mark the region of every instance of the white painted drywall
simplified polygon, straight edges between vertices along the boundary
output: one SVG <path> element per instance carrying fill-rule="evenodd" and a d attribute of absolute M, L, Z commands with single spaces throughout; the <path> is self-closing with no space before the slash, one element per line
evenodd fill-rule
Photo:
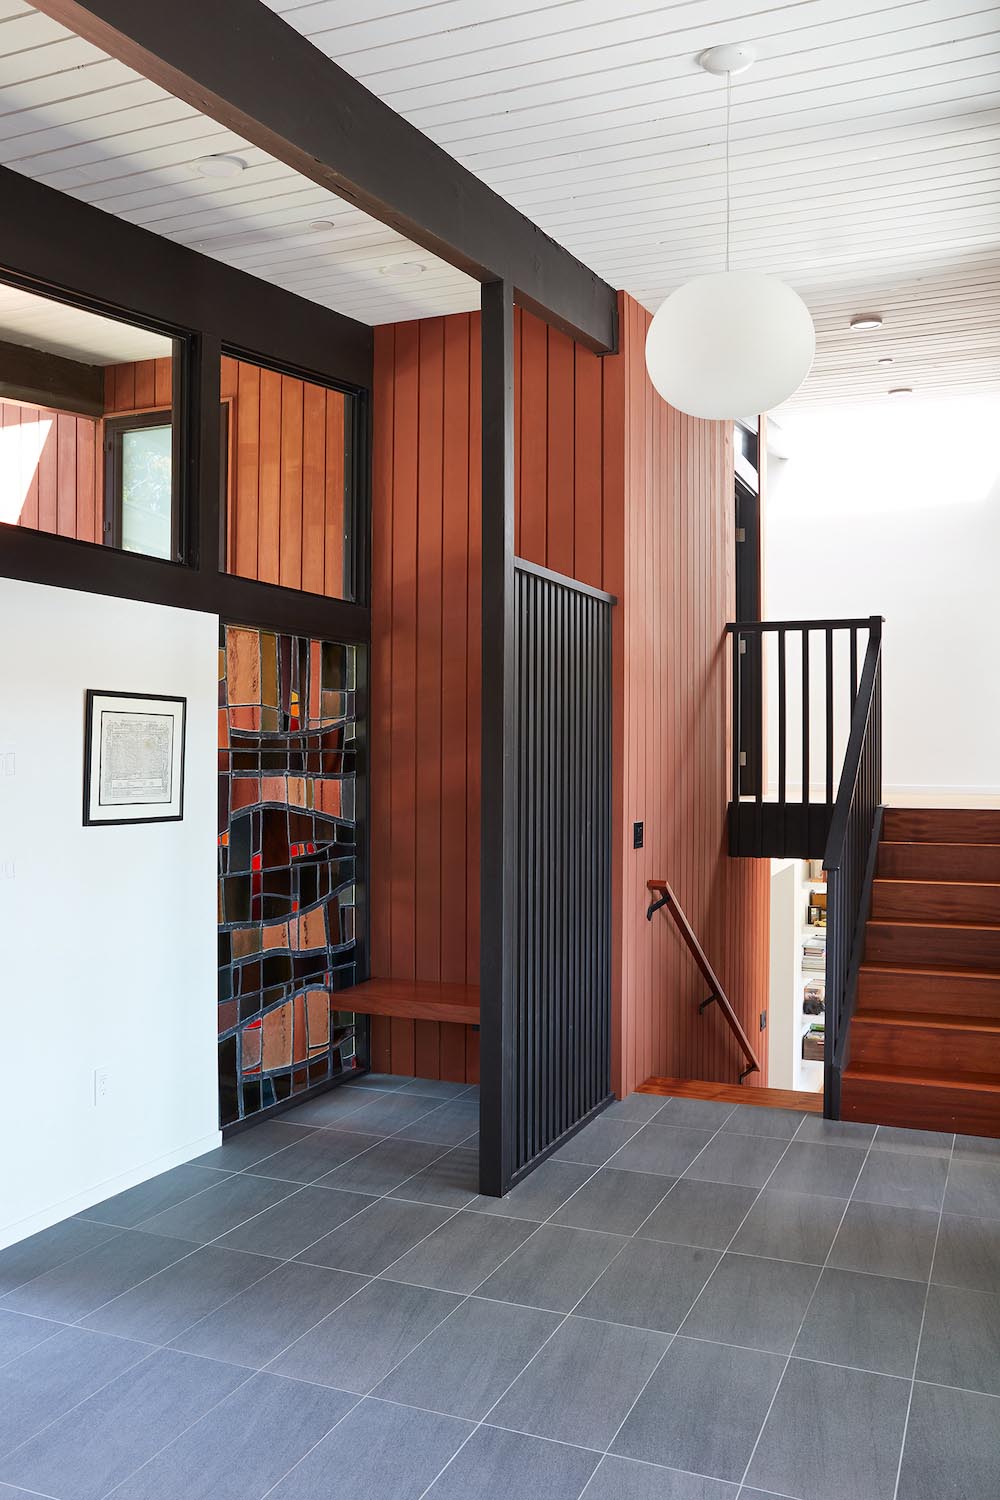
<path fill-rule="evenodd" d="M 0 1101 L 0 1245 L 7 1244 L 218 1144 L 216 1033 L 216 777 L 217 617 L 0 579 L 0 774 L 0 808 L 0 1004 L 3 1081 Z M 188 701 L 184 818 L 179 823 L 86 827 L 81 824 L 85 689 L 183 695 Z M 109 1070 L 109 1095 L 99 1106 L 94 1103 L 94 1070 Z"/>
<path fill-rule="evenodd" d="M 797 860 L 772 860 L 770 894 L 770 969 L 768 1023 L 768 1083 L 771 1088 L 789 1089 L 796 1088 L 796 1052 L 801 1053 L 801 1027 L 802 863 Z"/>
<path fill-rule="evenodd" d="M 1000 397 L 932 402 L 888 397 L 877 406 L 847 406 L 780 416 L 783 459 L 769 455 L 764 552 L 766 618 L 791 619 L 884 615 L 884 779 L 887 801 L 903 804 L 1000 805 L 1000 672 L 996 664 L 998 576 L 1000 561 Z M 768 760 L 773 780 L 775 761 L 773 744 Z"/>

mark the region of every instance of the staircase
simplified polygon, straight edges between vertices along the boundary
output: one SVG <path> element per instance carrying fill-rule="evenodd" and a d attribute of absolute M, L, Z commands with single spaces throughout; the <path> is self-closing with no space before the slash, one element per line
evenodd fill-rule
<path fill-rule="evenodd" d="M 884 815 L 854 1014 L 850 1022 L 848 1060 L 841 1077 L 841 1118 L 978 1135 L 1000 1135 L 1000 811 L 886 808 Z"/>

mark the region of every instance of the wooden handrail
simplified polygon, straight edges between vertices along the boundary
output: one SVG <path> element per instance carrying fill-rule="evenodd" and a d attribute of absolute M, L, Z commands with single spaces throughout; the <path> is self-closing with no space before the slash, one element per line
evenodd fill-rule
<path fill-rule="evenodd" d="M 647 882 L 647 889 L 658 898 L 652 901 L 647 911 L 647 920 L 651 920 L 656 911 L 664 907 L 668 909 L 687 947 L 712 991 L 699 1007 L 701 1012 L 714 1001 L 718 1004 L 725 1020 L 749 1065 L 740 1074 L 740 1082 L 751 1073 L 760 1070 L 760 1064 L 741 1023 L 668 882 L 664 880 L 651 880 Z"/>

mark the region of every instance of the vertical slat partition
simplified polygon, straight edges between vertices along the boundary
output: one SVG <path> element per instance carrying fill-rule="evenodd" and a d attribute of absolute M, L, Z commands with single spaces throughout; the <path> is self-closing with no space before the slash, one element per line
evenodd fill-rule
<path fill-rule="evenodd" d="M 518 560 L 515 572 L 515 769 L 516 847 L 510 851 L 516 882 L 515 982 L 509 1030 L 515 1052 L 515 1153 L 505 1187 L 511 1186 L 610 1099 L 611 665 L 611 598 L 601 592 Z"/>

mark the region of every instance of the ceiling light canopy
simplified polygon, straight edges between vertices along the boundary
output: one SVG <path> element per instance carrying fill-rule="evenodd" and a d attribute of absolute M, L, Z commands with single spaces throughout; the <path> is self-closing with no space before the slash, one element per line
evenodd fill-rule
<path fill-rule="evenodd" d="M 395 262 L 379 267 L 379 273 L 383 276 L 396 280 L 409 280 L 421 276 L 427 268 L 423 263 L 415 262 Z"/>
<path fill-rule="evenodd" d="M 697 59 L 706 72 L 726 78 L 725 160 L 726 164 L 725 271 L 688 281 L 663 302 L 649 326 L 645 351 L 647 370 L 654 386 L 664 400 L 682 412 L 698 418 L 730 420 L 766 412 L 792 395 L 809 373 L 815 353 L 815 330 L 808 309 L 795 291 L 776 278 L 754 271 L 730 270 L 730 128 L 732 76 L 748 69 L 755 57 L 751 48 L 741 44 L 711 48 Z"/>
<path fill-rule="evenodd" d="M 880 314 L 872 313 L 865 313 L 852 317 L 849 325 L 852 330 L 859 331 L 867 331 L 881 328 L 884 320 Z"/>
<path fill-rule="evenodd" d="M 236 177 L 246 170 L 247 164 L 242 158 L 232 155 L 221 154 L 204 157 L 195 161 L 193 166 L 202 177 L 219 179 Z"/>
<path fill-rule="evenodd" d="M 755 49 L 745 44 L 723 44 L 708 49 L 700 54 L 697 61 L 704 70 L 715 76 L 736 76 L 748 70 L 756 59 Z"/>

